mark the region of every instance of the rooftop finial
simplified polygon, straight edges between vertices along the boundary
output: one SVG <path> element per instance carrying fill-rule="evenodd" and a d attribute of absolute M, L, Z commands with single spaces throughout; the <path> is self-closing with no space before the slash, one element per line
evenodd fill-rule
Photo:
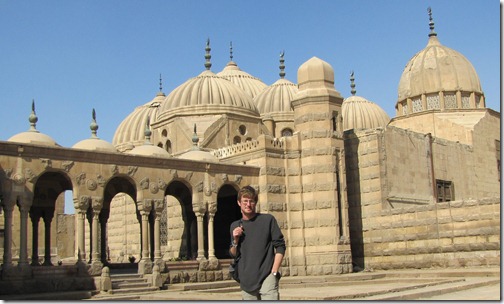
<path fill-rule="evenodd" d="M 284 68 L 285 70 L 284 60 L 285 62 L 284 57 L 285 52 L 283 50 L 280 54 L 280 64 L 279 69 L 280 67 L 280 72 L 279 74 L 282 79 L 283 79 L 285 75 Z"/>
<path fill-rule="evenodd" d="M 159 91 L 162 92 L 162 75 L 160 72 L 159 79 Z"/>
<path fill-rule="evenodd" d="M 431 7 L 428 7 L 429 21 L 429 27 L 431 31 L 429 34 L 429 37 L 433 36 L 437 36 L 437 34 L 434 30 L 434 24 L 432 16 L 432 12 Z"/>
<path fill-rule="evenodd" d="M 99 127 L 97 123 L 96 122 L 96 113 L 94 107 L 92 110 L 92 121 L 90 125 L 91 132 L 92 134 L 91 138 L 98 138 L 97 135 L 97 131 Z"/>
<path fill-rule="evenodd" d="M 33 131 L 38 132 L 36 129 L 36 124 L 38 120 L 38 117 L 36 116 L 35 109 L 35 103 L 33 98 L 32 100 L 32 109 L 31 113 L 29 117 L 30 127 L 29 131 Z"/>
<path fill-rule="evenodd" d="M 232 40 L 230 43 L 230 61 L 234 60 L 233 59 L 233 53 Z"/>
<path fill-rule="evenodd" d="M 354 79 L 355 81 L 354 75 L 354 71 L 351 71 L 350 77 L 351 85 L 350 84 L 351 88 L 351 93 L 354 97 L 356 93 Z"/>
<path fill-rule="evenodd" d="M 194 124 L 194 131 L 192 139 L 193 145 L 193 150 L 198 150 L 198 145 L 199 139 L 197 135 L 196 128 L 196 124 Z"/>
<path fill-rule="evenodd" d="M 208 70 L 210 70 L 211 66 L 211 62 L 210 61 L 211 57 L 210 52 L 211 51 L 210 44 L 210 39 L 208 38 L 206 43 L 206 47 L 205 49 L 206 53 L 205 57 L 206 61 L 205 64 L 205 68 Z"/>
<path fill-rule="evenodd" d="M 144 132 L 145 138 L 145 144 L 149 145 L 151 144 L 150 139 L 152 133 L 150 129 L 150 116 L 147 116 L 146 121 L 146 127 Z"/>

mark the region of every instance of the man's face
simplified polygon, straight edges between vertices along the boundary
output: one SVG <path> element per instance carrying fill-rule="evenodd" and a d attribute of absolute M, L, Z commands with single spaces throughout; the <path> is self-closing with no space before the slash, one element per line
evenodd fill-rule
<path fill-rule="evenodd" d="M 238 200 L 238 203 L 240 206 L 242 213 L 246 215 L 251 215 L 255 214 L 256 210 L 256 202 L 254 199 L 247 196 L 243 196 L 239 202 Z"/>

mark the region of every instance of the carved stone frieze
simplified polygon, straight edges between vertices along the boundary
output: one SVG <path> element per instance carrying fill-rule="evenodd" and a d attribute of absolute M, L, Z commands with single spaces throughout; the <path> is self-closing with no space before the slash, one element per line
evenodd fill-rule
<path fill-rule="evenodd" d="M 92 191 L 96 190 L 97 188 L 97 184 L 95 180 L 91 179 L 87 179 L 86 184 L 87 189 L 91 190 Z"/>
<path fill-rule="evenodd" d="M 159 178 L 158 181 L 158 188 L 164 191 L 166 189 L 167 185 L 165 181 Z"/>
<path fill-rule="evenodd" d="M 149 186 L 149 189 L 152 194 L 155 194 L 159 192 L 159 188 L 157 183 L 153 182 L 151 182 Z"/>
<path fill-rule="evenodd" d="M 82 195 L 78 198 L 74 198 L 74 207 L 77 211 L 78 209 L 82 210 L 86 210 L 89 206 L 90 200 L 91 199 L 90 196 L 86 195 Z"/>
<path fill-rule="evenodd" d="M 103 203 L 103 199 L 102 197 L 94 196 L 92 198 L 92 209 L 95 210 L 100 210 L 102 207 Z"/>
<path fill-rule="evenodd" d="M 40 160 L 43 165 L 45 169 L 50 168 L 52 168 L 52 161 L 51 159 L 44 158 L 40 159 Z"/>
<path fill-rule="evenodd" d="M 148 189 L 149 187 L 149 179 L 150 178 L 147 177 L 143 178 L 140 182 L 140 188 L 144 190 Z"/>
<path fill-rule="evenodd" d="M 97 177 L 97 182 L 99 186 L 104 187 L 106 183 L 106 181 L 104 177 L 102 175 L 98 174 Z"/>
<path fill-rule="evenodd" d="M 127 174 L 132 177 L 133 177 L 136 172 L 138 169 L 138 167 L 136 166 L 128 166 L 128 169 Z"/>
<path fill-rule="evenodd" d="M 235 183 L 240 184 L 242 180 L 243 176 L 241 175 L 236 175 L 235 178 Z"/>
<path fill-rule="evenodd" d="M 76 177 L 76 181 L 78 185 L 81 185 L 85 183 L 86 177 L 86 173 L 82 172 Z"/>
<path fill-rule="evenodd" d="M 64 171 L 69 172 L 73 166 L 74 165 L 74 161 L 63 161 L 61 165 L 64 170 Z"/>
<path fill-rule="evenodd" d="M 110 170 L 113 175 L 114 175 L 119 173 L 119 169 L 118 166 L 114 164 L 115 165 L 110 165 Z"/>

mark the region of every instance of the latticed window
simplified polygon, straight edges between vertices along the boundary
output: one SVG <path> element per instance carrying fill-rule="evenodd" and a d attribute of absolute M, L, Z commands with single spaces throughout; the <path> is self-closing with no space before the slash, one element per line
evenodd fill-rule
<path fill-rule="evenodd" d="M 440 109 L 440 106 L 439 95 L 431 95 L 427 96 L 427 109 Z"/>
<path fill-rule="evenodd" d="M 422 107 L 422 105 L 421 98 L 417 98 L 413 100 L 412 99 L 412 104 L 413 108 L 412 112 L 414 113 L 419 112 L 423 110 Z"/>
<path fill-rule="evenodd" d="M 292 136 L 293 133 L 291 129 L 287 128 L 285 129 L 283 129 L 282 132 L 282 136 L 285 137 Z"/>
<path fill-rule="evenodd" d="M 160 245 L 163 246 L 167 246 L 168 242 L 168 233 L 167 208 L 167 204 L 166 199 L 164 199 L 163 206 L 163 208 L 160 219 Z"/>
<path fill-rule="evenodd" d="M 462 98 L 462 108 L 470 108 L 470 99 L 468 95 L 463 95 Z"/>
<path fill-rule="evenodd" d="M 454 94 L 446 94 L 444 97 L 445 104 L 445 108 L 448 109 L 455 109 L 457 108 L 457 104 L 456 95 Z"/>
<path fill-rule="evenodd" d="M 438 202 L 445 202 L 454 201 L 453 184 L 451 181 L 437 180 L 436 179 L 437 191 L 437 198 Z"/>

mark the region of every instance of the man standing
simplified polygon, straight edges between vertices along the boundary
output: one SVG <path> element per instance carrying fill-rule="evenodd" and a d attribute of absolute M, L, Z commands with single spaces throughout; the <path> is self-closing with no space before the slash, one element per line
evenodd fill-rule
<path fill-rule="evenodd" d="M 243 300 L 279 300 L 279 293 L 278 288 L 281 275 L 279 270 L 286 249 L 284 237 L 275 218 L 269 214 L 256 213 L 256 205 L 258 197 L 257 193 L 253 187 L 249 186 L 244 186 L 238 193 L 238 198 L 237 202 L 241 209 L 242 218 L 232 223 L 230 227 L 231 240 L 230 253 L 232 257 L 241 256 L 238 265 L 238 270 Z"/>

